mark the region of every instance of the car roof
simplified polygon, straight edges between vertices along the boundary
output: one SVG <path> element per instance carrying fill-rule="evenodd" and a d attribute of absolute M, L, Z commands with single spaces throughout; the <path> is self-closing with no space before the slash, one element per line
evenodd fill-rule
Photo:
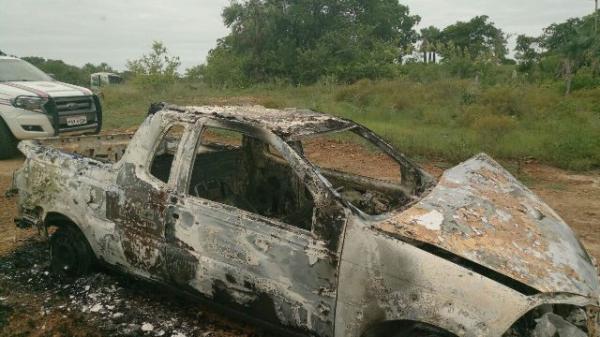
<path fill-rule="evenodd" d="M 163 104 L 163 110 L 167 110 L 190 115 L 208 117 L 212 119 L 234 121 L 266 129 L 286 139 L 294 139 L 306 137 L 311 135 L 347 129 L 356 126 L 352 121 L 326 114 L 306 109 L 289 108 L 291 109 L 272 109 L 261 106 L 180 106 Z"/>

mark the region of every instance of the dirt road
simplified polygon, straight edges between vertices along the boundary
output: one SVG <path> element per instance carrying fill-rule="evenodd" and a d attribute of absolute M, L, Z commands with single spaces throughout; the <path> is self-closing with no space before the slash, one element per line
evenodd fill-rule
<path fill-rule="evenodd" d="M 164 292 L 163 288 L 117 275 L 98 272 L 74 282 L 55 279 L 48 271 L 47 259 L 48 253 L 47 245 L 37 240 L 34 231 L 16 230 L 12 222 L 15 211 L 15 204 L 4 197 L 4 192 L 10 185 L 12 172 L 21 165 L 21 159 L 0 162 L 0 239 L 0 336 L 170 336 L 174 337 L 209 336 L 267 336 L 248 327 L 214 313 L 209 309 Z M 564 217 L 577 233 L 590 253 L 600 260 L 600 172 L 577 174 L 537 164 L 527 164 L 522 169 L 519 177 Z M 424 165 L 433 174 L 438 175 L 448 166 L 443 163 L 429 163 Z M 347 151 L 357 151 L 349 147 Z"/>

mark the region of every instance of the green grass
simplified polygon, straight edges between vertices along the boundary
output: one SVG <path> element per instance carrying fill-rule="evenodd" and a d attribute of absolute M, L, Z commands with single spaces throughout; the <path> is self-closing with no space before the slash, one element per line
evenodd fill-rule
<path fill-rule="evenodd" d="M 568 97 L 563 96 L 558 88 L 518 83 L 487 85 L 478 85 L 469 80 L 441 79 L 425 83 L 410 79 L 374 81 L 363 80 L 351 85 L 317 85 L 301 87 L 262 86 L 245 89 L 213 89 L 202 84 L 181 82 L 159 91 L 150 91 L 129 85 L 107 88 L 104 92 L 105 128 L 122 128 L 138 125 L 144 118 L 150 102 L 164 101 L 185 105 L 216 104 L 258 104 L 273 108 L 294 107 L 308 108 L 349 118 L 365 125 L 383 136 L 408 155 L 419 158 L 439 159 L 456 163 L 480 152 L 486 152 L 499 159 L 506 160 L 533 159 L 562 168 L 584 170 L 600 167 L 600 88 L 578 91 Z"/>

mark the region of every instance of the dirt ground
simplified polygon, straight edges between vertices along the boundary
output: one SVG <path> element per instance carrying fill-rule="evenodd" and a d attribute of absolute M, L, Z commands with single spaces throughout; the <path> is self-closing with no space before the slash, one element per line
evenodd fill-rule
<path fill-rule="evenodd" d="M 55 279 L 48 271 L 48 246 L 40 241 L 32 230 L 17 230 L 12 223 L 15 212 L 14 201 L 5 199 L 4 192 L 10 185 L 12 172 L 20 166 L 22 159 L 0 161 L 0 336 L 66 336 L 165 336 L 169 337 L 214 336 L 267 336 L 266 334 L 215 313 L 203 306 L 165 292 L 163 288 L 118 275 L 101 271 L 76 281 Z M 534 163 L 523 164 L 517 176 L 537 193 L 571 225 L 591 254 L 600 261 L 600 172 L 574 173 Z M 378 160 L 376 157 L 364 160 L 365 153 L 348 144 L 321 144 L 322 158 L 337 158 L 329 154 L 335 149 L 350 156 L 347 163 L 330 163 L 334 166 L 358 166 Z M 429 162 L 422 165 L 437 177 L 449 166 L 444 163 Z M 379 165 L 379 170 L 388 170 L 388 165 Z"/>

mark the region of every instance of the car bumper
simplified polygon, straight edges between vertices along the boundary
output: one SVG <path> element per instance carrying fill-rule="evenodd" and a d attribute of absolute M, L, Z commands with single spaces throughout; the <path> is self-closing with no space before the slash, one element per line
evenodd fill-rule
<path fill-rule="evenodd" d="M 0 115 L 6 123 L 13 135 L 18 140 L 24 140 L 51 137 L 58 135 L 77 135 L 89 133 L 97 133 L 101 126 L 96 122 L 80 126 L 65 128 L 55 129 L 55 124 L 51 115 L 43 113 L 30 111 L 13 107 L 9 107 L 0 111 Z"/>
<path fill-rule="evenodd" d="M 1 114 L 5 122 L 15 138 L 19 140 L 32 139 L 43 137 L 55 136 L 55 130 L 52 124 L 51 117 L 43 113 L 30 111 L 14 107 L 10 107 L 3 110 Z M 28 127 L 33 127 L 33 129 L 28 129 Z"/>

